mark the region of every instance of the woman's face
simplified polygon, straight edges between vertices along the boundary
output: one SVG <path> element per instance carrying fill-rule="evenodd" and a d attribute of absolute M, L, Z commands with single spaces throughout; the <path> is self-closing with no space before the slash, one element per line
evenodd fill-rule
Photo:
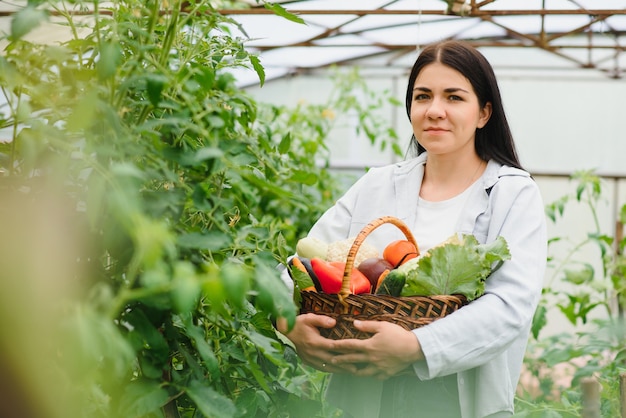
<path fill-rule="evenodd" d="M 440 63 L 432 63 L 424 67 L 418 75 L 414 84 L 410 114 L 413 131 L 420 144 L 428 151 L 429 155 L 451 155 L 468 152 L 474 153 L 475 130 L 482 127 L 487 123 L 491 114 L 491 102 L 481 109 L 476 95 L 470 82 L 460 72 Z"/>

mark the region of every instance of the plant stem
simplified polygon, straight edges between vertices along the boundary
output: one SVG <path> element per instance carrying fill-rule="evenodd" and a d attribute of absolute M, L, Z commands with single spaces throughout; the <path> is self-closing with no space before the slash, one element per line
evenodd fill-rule
<path fill-rule="evenodd" d="M 576 253 L 585 245 L 591 241 L 587 238 L 574 247 L 560 263 L 554 271 L 548 283 L 548 286 L 551 287 L 553 281 L 557 278 L 558 274 L 562 271 Z"/>
<path fill-rule="evenodd" d="M 594 222 L 596 233 L 600 233 L 600 226 L 597 214 L 596 208 L 590 198 L 587 202 L 587 206 L 588 205 L 592 215 L 592 218 Z"/>
<path fill-rule="evenodd" d="M 170 16 L 170 20 L 164 40 L 159 61 L 160 65 L 167 65 L 171 47 L 173 43 L 175 37 L 178 33 L 178 20 L 180 12 L 180 0 L 174 4 L 172 8 L 172 12 Z"/>
<path fill-rule="evenodd" d="M 21 100 L 21 89 L 19 86 L 17 89 L 17 102 L 15 107 L 9 105 L 13 119 L 12 135 L 11 148 L 11 153 L 9 171 L 10 176 L 15 174 L 15 165 L 17 145 L 18 123 L 18 118 L 17 113 Z"/>

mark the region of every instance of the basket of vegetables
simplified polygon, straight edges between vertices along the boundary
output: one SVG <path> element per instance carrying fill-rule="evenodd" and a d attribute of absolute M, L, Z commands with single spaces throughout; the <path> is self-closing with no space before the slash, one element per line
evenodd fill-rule
<path fill-rule="evenodd" d="M 489 244 L 480 244 L 473 235 L 455 235 L 444 243 L 421 254 L 413 235 L 405 223 L 396 217 L 386 216 L 370 222 L 352 239 L 344 261 L 337 260 L 338 252 L 324 246 L 324 243 L 311 243 L 309 237 L 298 241 L 297 254 L 289 263 L 289 270 L 294 283 L 294 296 L 300 307 L 300 313 L 316 313 L 336 318 L 336 327 L 319 329 L 322 335 L 331 339 L 366 338 L 372 336 L 356 329 L 353 325 L 354 319 L 388 321 L 410 330 L 426 325 L 459 309 L 483 293 L 485 279 L 510 256 L 506 241 L 501 237 Z M 406 238 L 389 244 L 381 254 L 364 242 L 372 231 L 384 224 L 391 224 L 399 228 Z"/>

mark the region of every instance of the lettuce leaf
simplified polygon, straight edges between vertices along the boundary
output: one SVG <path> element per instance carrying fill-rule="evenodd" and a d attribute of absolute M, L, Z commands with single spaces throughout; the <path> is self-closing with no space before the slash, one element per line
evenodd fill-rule
<path fill-rule="evenodd" d="M 406 276 L 406 281 L 401 296 L 420 295 L 424 296 L 462 294 L 470 301 L 483 294 L 487 277 L 494 271 L 506 260 L 510 259 L 510 253 L 505 239 L 501 236 L 491 243 L 480 244 L 473 235 L 466 234 L 457 239 L 451 239 L 439 246 L 432 248 L 428 251 L 408 268 L 403 269 Z"/>

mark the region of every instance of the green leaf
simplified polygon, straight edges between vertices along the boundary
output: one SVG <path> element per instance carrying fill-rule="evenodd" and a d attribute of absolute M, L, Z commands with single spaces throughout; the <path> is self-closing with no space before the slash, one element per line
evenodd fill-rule
<path fill-rule="evenodd" d="M 626 364 L 626 348 L 624 348 L 619 351 L 616 354 L 613 360 L 613 363 L 616 364 Z"/>
<path fill-rule="evenodd" d="M 179 313 L 186 313 L 191 311 L 197 305 L 201 290 L 199 280 L 198 282 L 192 263 L 181 261 L 174 266 L 174 274 L 172 294 L 172 298 L 174 306 Z"/>
<path fill-rule="evenodd" d="M 301 290 L 310 287 L 314 285 L 312 278 L 308 274 L 293 266 L 289 266 L 290 272 L 290 276 L 294 282 L 294 287 Z"/>
<path fill-rule="evenodd" d="M 157 367 L 167 363 L 169 350 L 169 347 L 163 335 L 152 323 L 144 310 L 137 308 L 123 314 L 123 321 L 132 326 L 128 334 L 128 338 L 137 350 L 146 349 L 151 353 L 151 358 L 157 363 Z"/>
<path fill-rule="evenodd" d="M 257 268 L 255 277 L 257 296 L 257 305 L 265 312 L 271 314 L 275 317 L 285 317 L 290 326 L 295 322 L 295 305 L 293 304 L 292 297 L 287 287 L 282 281 L 278 275 L 278 273 L 275 269 L 271 269 L 264 264 L 260 264 Z"/>
<path fill-rule="evenodd" d="M 213 380 L 219 379 L 220 373 L 218 360 L 213 350 L 207 341 L 201 328 L 193 323 L 193 317 L 190 313 L 189 315 L 183 315 L 182 318 L 187 333 L 193 340 L 198 353 L 203 361 L 206 368 L 209 372 Z"/>
<path fill-rule="evenodd" d="M 88 128 L 93 124 L 98 103 L 98 94 L 96 90 L 91 90 L 84 95 L 78 102 L 69 116 L 67 122 L 67 129 L 70 131 L 80 131 Z"/>
<path fill-rule="evenodd" d="M 225 154 L 221 149 L 214 147 L 204 147 L 197 150 L 193 157 L 194 166 L 195 165 L 210 159 L 220 158 Z"/>
<path fill-rule="evenodd" d="M 479 245 L 477 241 L 473 241 L 471 245 L 476 245 L 476 249 L 483 261 L 483 265 L 490 265 L 499 261 L 502 261 L 510 258 L 510 253 L 506 241 L 503 237 L 499 236 L 498 238 L 490 243 Z M 475 238 L 472 236 L 471 238 L 467 237 L 465 241 L 467 244 L 468 239 Z"/>
<path fill-rule="evenodd" d="M 20 85 L 23 81 L 21 80 L 22 76 L 16 68 L 15 65 L 10 62 L 4 57 L 0 55 L 0 82 L 4 83 L 8 86 Z"/>
<path fill-rule="evenodd" d="M 297 23 L 306 24 L 306 22 L 301 18 L 289 12 L 280 5 L 275 3 L 264 3 L 264 7 L 272 11 L 277 15 L 285 18 L 289 20 Z"/>
<path fill-rule="evenodd" d="M 245 334 L 256 347 L 262 351 L 267 355 L 278 355 L 279 353 L 276 347 L 277 341 L 274 339 L 269 338 L 253 330 L 245 330 Z"/>
<path fill-rule="evenodd" d="M 435 247 L 429 253 L 419 260 L 417 269 L 407 272 L 406 286 L 414 295 L 442 295 L 458 293 L 464 294 L 470 299 L 474 299 L 482 289 L 479 279 L 479 274 L 482 268 L 477 254 L 465 251 L 463 246 L 456 245 Z"/>
<path fill-rule="evenodd" d="M 174 247 L 174 239 L 173 234 L 169 231 L 166 222 L 154 220 L 145 215 L 143 216 L 137 216 L 133 221 L 131 233 L 135 244 L 135 256 L 136 260 L 146 267 L 150 267 L 154 265 L 165 255 L 171 255 L 175 252 Z M 127 212 L 126 216 L 130 215 Z"/>
<path fill-rule="evenodd" d="M 260 172 L 257 170 L 252 173 L 242 173 L 242 179 L 251 186 L 253 186 L 267 196 L 274 196 L 279 199 L 286 199 L 291 200 L 292 204 L 300 201 L 304 201 L 305 196 L 299 196 L 285 189 L 282 185 L 278 185 L 265 179 Z"/>
<path fill-rule="evenodd" d="M 576 325 L 577 319 L 577 315 L 575 311 L 575 305 L 573 304 L 566 304 L 568 305 L 561 304 L 557 304 L 557 306 L 560 310 L 570 322 L 571 324 Z"/>
<path fill-rule="evenodd" d="M 171 278 L 169 274 L 166 270 L 167 268 L 164 264 L 160 266 L 157 262 L 156 268 L 146 269 L 140 277 L 140 281 L 142 285 L 147 289 L 161 289 L 169 284 Z"/>
<path fill-rule="evenodd" d="M 203 67 L 195 68 L 195 73 L 194 77 L 198 83 L 204 87 L 204 89 L 208 91 L 214 87 L 215 81 L 215 71 L 213 67 L 209 66 L 205 66 Z"/>
<path fill-rule="evenodd" d="M 220 272 L 223 289 L 228 302 L 239 309 L 243 308 L 247 293 L 249 292 L 251 285 L 251 271 L 244 265 L 239 265 L 232 263 L 223 263 L 220 269 Z"/>
<path fill-rule="evenodd" d="M 114 323 L 91 306 L 82 309 L 72 310 L 70 318 L 63 322 L 61 340 L 66 342 L 67 352 L 60 354 L 72 360 L 67 370 L 74 379 L 81 380 L 93 373 L 97 372 L 97 368 L 103 364 L 107 364 L 106 376 L 111 379 L 123 379 L 133 367 L 135 352 L 131 343 L 120 332 Z"/>
<path fill-rule="evenodd" d="M 451 239 L 446 244 L 438 246 L 432 248 L 417 261 L 414 268 L 406 272 L 406 284 L 402 291 L 402 296 L 417 295 L 443 295 L 460 294 L 465 295 L 470 301 L 483 294 L 485 279 L 491 274 L 493 262 L 502 261 L 511 258 L 504 238 L 500 237 L 492 243 L 480 245 L 473 235 L 463 235 L 461 240 Z"/>
<path fill-rule="evenodd" d="M 166 77 L 160 74 L 149 74 L 146 79 L 147 87 L 147 92 L 148 98 L 150 102 L 154 107 L 158 106 L 161 100 L 161 94 L 165 86 L 167 81 Z"/>
<path fill-rule="evenodd" d="M 540 332 L 545 326 L 547 323 L 547 309 L 544 305 L 540 305 L 537 309 L 534 315 L 531 329 L 533 337 L 537 339 Z"/>
<path fill-rule="evenodd" d="M 262 66 L 258 57 L 254 55 L 250 55 L 249 58 L 252 65 L 255 71 L 259 77 L 260 82 L 260 86 L 264 85 L 265 78 L 265 74 L 264 67 Z"/>
<path fill-rule="evenodd" d="M 578 357 L 578 351 L 574 350 L 567 347 L 563 348 L 557 347 L 546 349 L 542 356 L 545 362 L 548 367 L 552 367 L 558 364 L 564 363 L 569 361 L 573 358 Z"/>
<path fill-rule="evenodd" d="M 301 170 L 294 170 L 293 174 L 290 179 L 295 182 L 301 183 L 310 186 L 316 184 L 318 180 L 318 176 L 314 173 L 309 171 Z"/>
<path fill-rule="evenodd" d="M 588 282 L 593 280 L 594 275 L 594 271 L 593 267 L 589 264 L 585 263 L 577 269 L 569 268 L 571 269 L 564 269 L 564 280 L 571 283 L 578 285 Z"/>
<path fill-rule="evenodd" d="M 122 57 L 122 53 L 120 45 L 115 42 L 104 42 L 100 48 L 100 54 L 96 66 L 97 75 L 100 80 L 106 80 L 112 77 L 116 74 L 118 65 L 120 65 Z"/>
<path fill-rule="evenodd" d="M 167 403 L 169 395 L 166 389 L 162 387 L 157 381 L 143 380 L 134 381 L 124 387 L 124 394 L 121 401 L 123 411 L 125 416 L 146 416 L 153 413 L 158 413 L 161 407 Z"/>
<path fill-rule="evenodd" d="M 13 15 L 11 22 L 11 31 L 9 39 L 15 41 L 20 39 L 39 26 L 42 22 L 47 20 L 48 16 L 47 11 L 39 10 L 34 7 L 29 5 L 29 6 L 22 9 Z"/>
<path fill-rule="evenodd" d="M 202 249 L 212 251 L 219 251 L 231 244 L 231 239 L 227 234 L 217 231 L 210 231 L 203 233 L 193 232 L 181 234 L 178 238 L 178 243 L 181 247 L 195 249 Z"/>
<path fill-rule="evenodd" d="M 292 136 L 290 132 L 287 132 L 283 137 L 280 142 L 278 148 L 278 150 L 280 154 L 284 154 L 288 152 L 291 146 L 292 142 Z"/>
<path fill-rule="evenodd" d="M 224 395 L 216 391 L 207 384 L 205 385 L 198 381 L 194 380 L 191 381 L 187 390 L 187 394 L 193 401 L 204 416 L 218 418 L 230 418 L 235 416 L 236 408 L 233 402 Z"/>
<path fill-rule="evenodd" d="M 230 315 L 225 305 L 226 299 L 225 291 L 223 286 L 223 282 L 220 278 L 216 267 L 210 269 L 206 274 L 201 284 L 202 293 L 207 302 L 209 303 L 211 310 L 225 317 L 229 317 Z"/>

